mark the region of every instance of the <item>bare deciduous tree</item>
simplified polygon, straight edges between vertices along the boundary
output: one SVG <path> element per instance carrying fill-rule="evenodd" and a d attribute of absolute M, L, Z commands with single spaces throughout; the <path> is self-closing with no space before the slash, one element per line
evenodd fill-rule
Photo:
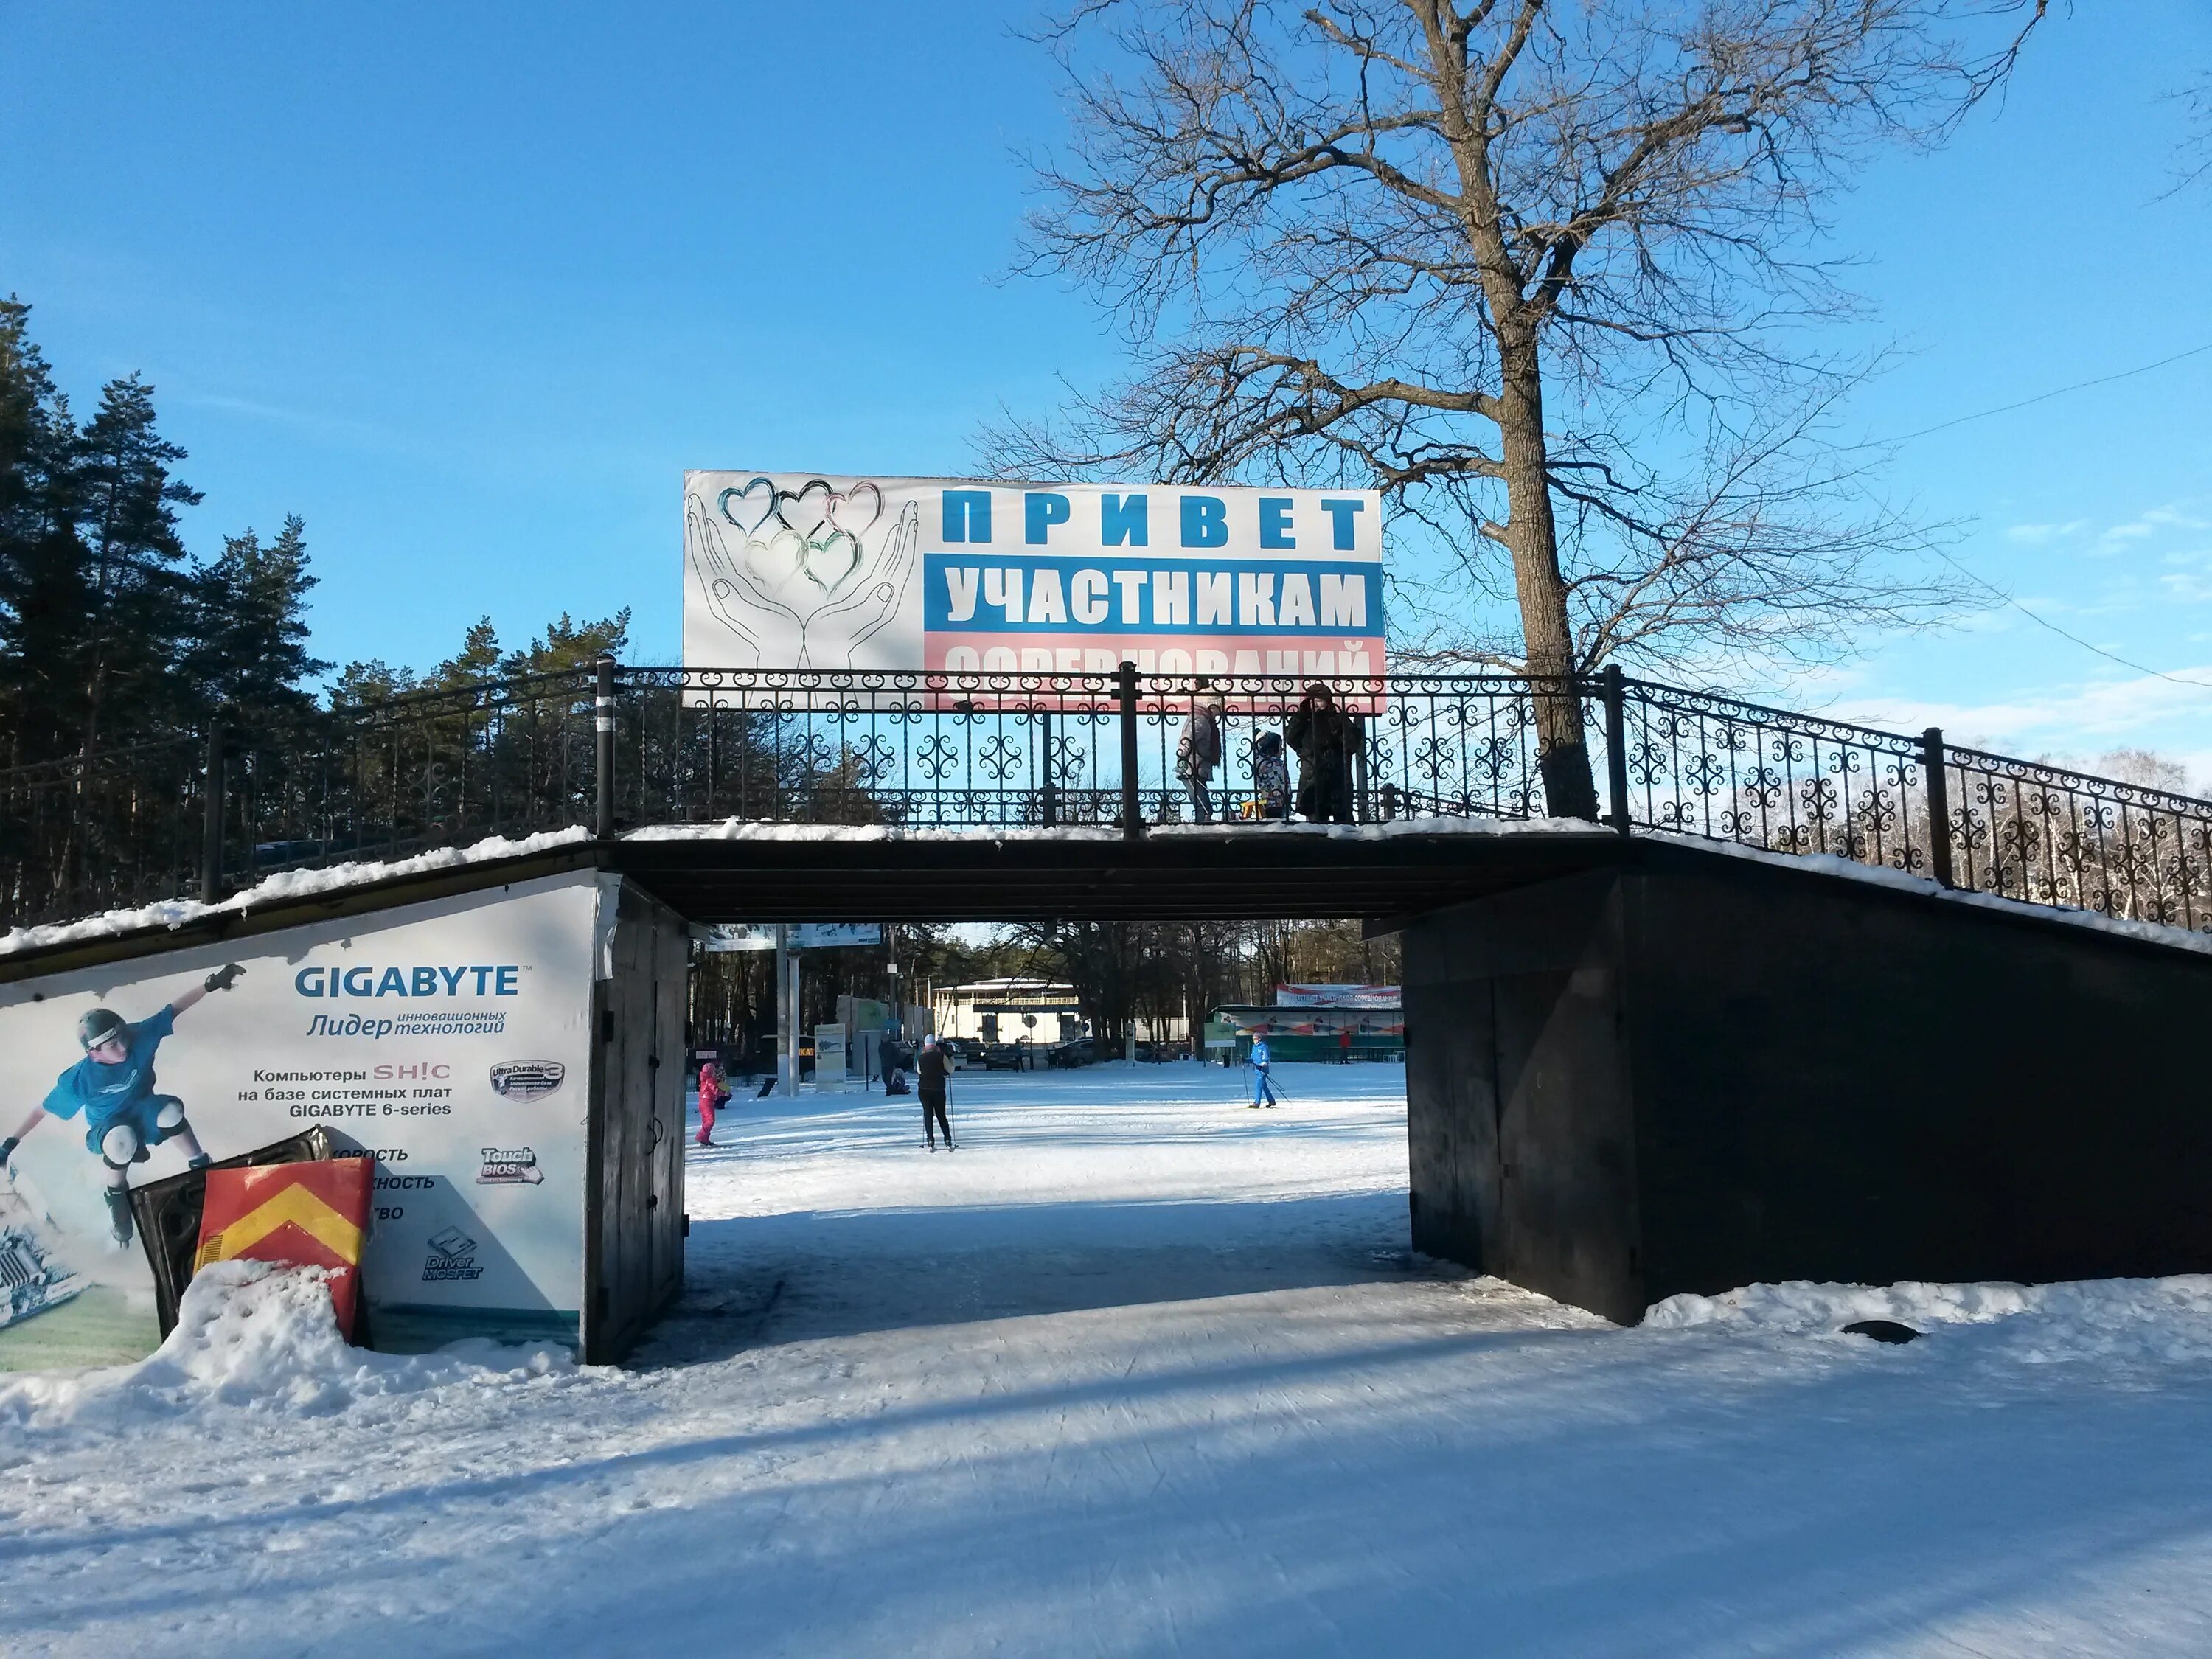
<path fill-rule="evenodd" d="M 1650 663 L 1715 651 L 1797 654 L 1833 647 L 1851 625 L 1927 621 L 1957 597 L 1948 586 L 1898 576 L 1914 526 L 1856 497 L 1859 471 L 1816 441 L 1851 366 L 1826 355 L 1815 326 L 1849 304 L 1812 242 L 1820 205 L 1877 142 L 1937 143 L 2005 74 L 2046 0 L 1087 0 L 1048 34 L 1068 70 L 1076 125 L 1071 154 L 1039 165 L 1048 204 L 1030 220 L 1031 267 L 1081 279 L 1118 315 L 1139 356 L 1137 375 L 1043 425 L 1006 424 L 985 434 L 988 460 L 1012 477 L 1141 470 L 1173 483 L 1266 476 L 1377 485 L 1452 550 L 1447 630 L 1419 640 L 1431 656 L 1507 663 L 1555 684 L 1614 654 Z M 1554 694 L 1535 705 L 1551 811 L 1595 817 L 1595 799 L 1577 702 Z M 1469 631 L 1468 582 L 1517 611 L 1517 643 Z"/>

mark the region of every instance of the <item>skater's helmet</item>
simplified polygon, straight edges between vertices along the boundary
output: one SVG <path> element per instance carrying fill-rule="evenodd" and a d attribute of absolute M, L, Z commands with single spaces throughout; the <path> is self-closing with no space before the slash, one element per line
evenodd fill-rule
<path fill-rule="evenodd" d="M 127 1031 L 126 1023 L 112 1011 L 104 1008 L 95 1008 L 81 1017 L 77 1024 L 77 1033 L 82 1048 L 87 1052 L 108 1041 L 122 1038 Z"/>

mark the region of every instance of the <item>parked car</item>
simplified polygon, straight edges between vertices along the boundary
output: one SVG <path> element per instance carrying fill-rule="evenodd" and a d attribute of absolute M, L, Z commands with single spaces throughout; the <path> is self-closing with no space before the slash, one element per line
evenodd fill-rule
<path fill-rule="evenodd" d="M 1022 1045 L 1010 1042 L 996 1042 L 986 1046 L 982 1057 L 982 1063 L 986 1070 L 1024 1070 L 1032 1063 Z"/>
<path fill-rule="evenodd" d="M 1056 1068 L 1070 1068 L 1091 1065 L 1100 1058 L 1094 1040 L 1088 1038 L 1079 1038 L 1055 1045 L 1048 1050 L 1046 1058 L 1048 1065 Z"/>
<path fill-rule="evenodd" d="M 939 1047 L 945 1052 L 949 1064 L 957 1070 L 985 1065 L 986 1045 L 975 1039 L 962 1037 L 948 1037 L 940 1040 Z"/>

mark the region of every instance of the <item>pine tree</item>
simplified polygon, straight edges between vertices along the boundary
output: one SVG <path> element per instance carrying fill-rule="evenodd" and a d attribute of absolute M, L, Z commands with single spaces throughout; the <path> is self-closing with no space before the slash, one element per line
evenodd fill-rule
<path fill-rule="evenodd" d="M 62 707 L 76 705 L 70 688 L 77 624 L 90 608 L 85 550 L 79 537 L 79 438 L 66 399 L 56 389 L 47 364 L 28 334 L 29 306 L 13 297 L 0 304 L 0 720 L 5 723 L 4 762 L 13 764 L 46 759 L 65 751 L 78 725 L 62 715 Z"/>
<path fill-rule="evenodd" d="M 275 539 L 264 546 L 253 529 L 226 538 L 222 556 L 197 573 L 198 634 L 191 676 L 206 702 L 250 720 L 263 732 L 299 732 L 316 711 L 315 700 L 305 684 L 333 665 L 309 654 L 305 598 L 318 579 L 309 574 L 303 520 L 291 514 Z"/>
<path fill-rule="evenodd" d="M 89 611 L 80 650 L 85 702 L 81 746 L 88 754 L 104 743 L 126 742 L 187 711 L 197 700 L 171 671 L 182 657 L 193 625 L 191 585 L 177 521 L 177 508 L 198 502 L 201 494 L 173 477 L 169 468 L 186 453 L 158 434 L 151 388 L 135 374 L 103 387 L 100 407 L 82 432 L 83 538 L 91 562 Z"/>
<path fill-rule="evenodd" d="M 611 617 L 578 623 L 566 611 L 525 649 L 510 653 L 501 665 L 501 672 L 509 676 L 562 672 L 590 668 L 602 654 L 620 657 L 627 647 L 631 611 L 626 606 Z"/>

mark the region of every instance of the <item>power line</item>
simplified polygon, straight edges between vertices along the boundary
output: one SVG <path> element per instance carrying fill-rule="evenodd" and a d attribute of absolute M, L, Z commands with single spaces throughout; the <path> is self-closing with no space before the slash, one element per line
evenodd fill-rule
<path fill-rule="evenodd" d="M 1918 430 L 1881 441 L 1878 447 L 1910 441 L 1966 423 L 2028 407 L 2072 392 L 2138 376 L 2212 350 L 2212 341 L 2198 346 L 2139 367 L 2066 386 L 2009 404 L 1961 416 Z"/>
<path fill-rule="evenodd" d="M 2142 366 L 2053 389 L 2024 399 L 1956 417 L 1919 430 L 1881 441 L 1883 446 L 1905 443 L 1975 421 L 2022 409 L 2075 392 L 2136 377 L 2212 350 L 2212 341 Z M 2148 667 L 2098 646 L 2052 623 L 1940 549 L 1938 555 L 1952 568 L 2041 627 L 2087 651 L 2134 672 L 2179 684 L 2212 691 L 2212 683 Z"/>
<path fill-rule="evenodd" d="M 2042 627 L 2089 652 L 2137 672 L 2179 684 L 2212 690 L 2212 683 L 2154 669 L 2121 656 L 2093 643 L 2046 619 L 1994 584 L 1939 549 L 1937 555 L 1955 571 Z"/>

